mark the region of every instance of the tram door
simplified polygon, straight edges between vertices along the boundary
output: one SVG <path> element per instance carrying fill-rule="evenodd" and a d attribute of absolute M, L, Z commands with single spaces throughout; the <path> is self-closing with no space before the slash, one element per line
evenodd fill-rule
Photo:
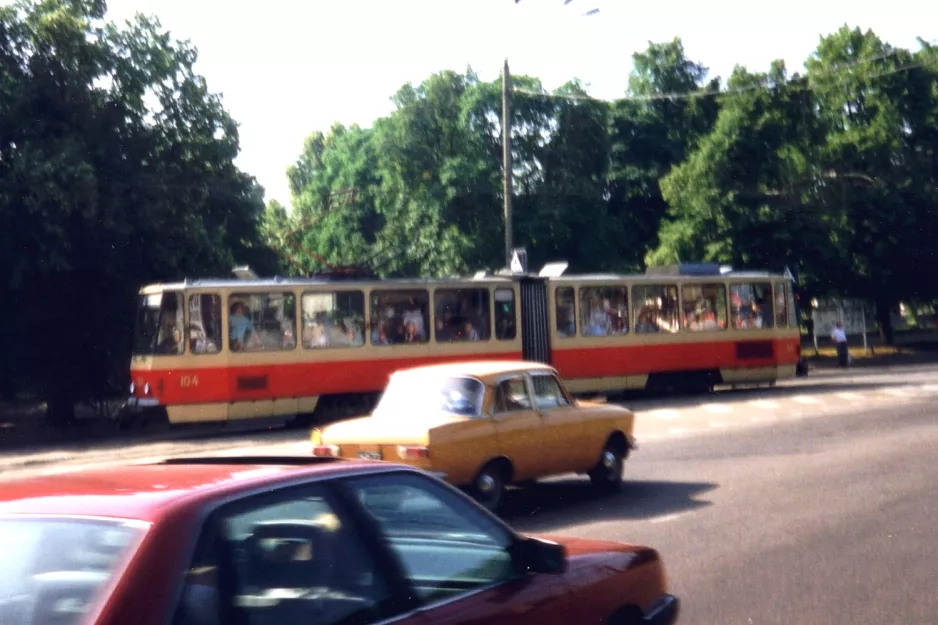
<path fill-rule="evenodd" d="M 522 351 L 524 360 L 551 364 L 550 331 L 548 309 L 547 283 L 546 279 L 525 277 L 520 279 L 521 303 Z"/>

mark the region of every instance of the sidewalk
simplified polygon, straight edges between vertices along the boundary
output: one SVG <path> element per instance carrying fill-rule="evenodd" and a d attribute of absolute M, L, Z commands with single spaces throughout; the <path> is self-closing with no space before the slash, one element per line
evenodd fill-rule
<path fill-rule="evenodd" d="M 852 359 L 851 368 L 886 367 L 934 363 L 938 362 L 938 338 L 931 341 L 909 342 L 892 346 L 872 345 L 866 350 L 860 345 L 850 345 L 849 350 Z M 820 346 L 817 354 L 812 345 L 802 347 L 802 356 L 810 369 L 821 369 L 840 368 L 837 361 L 835 348 L 831 345 Z"/>

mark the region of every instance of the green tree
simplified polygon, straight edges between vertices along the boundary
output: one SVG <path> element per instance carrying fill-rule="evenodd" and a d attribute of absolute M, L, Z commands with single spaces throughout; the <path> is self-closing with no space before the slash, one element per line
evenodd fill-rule
<path fill-rule="evenodd" d="M 139 16 L 123 27 L 105 22 L 105 3 L 100 1 L 47 0 L 34 4 L 23 1 L 0 8 L 0 298 L 9 306 L 0 335 L 6 351 L 0 375 L 13 374 L 20 390 L 36 392 L 49 399 L 54 419 L 70 420 L 73 401 L 110 392 L 105 384 L 126 379 L 136 289 L 143 282 L 225 271 L 236 261 L 270 266 L 275 262 L 259 243 L 258 230 L 263 211 L 263 190 L 232 163 L 238 152 L 237 126 L 193 69 L 197 51 L 186 43 L 172 41 L 155 19 Z"/>
<path fill-rule="evenodd" d="M 933 233 L 938 225 L 934 158 L 938 73 L 933 49 L 927 48 L 915 55 L 906 50 L 891 47 L 871 32 L 845 27 L 823 39 L 806 64 L 827 139 L 818 164 L 825 177 L 820 190 L 830 216 L 841 222 L 831 234 L 844 262 L 831 274 L 832 291 L 846 295 L 875 299 L 881 326 L 890 339 L 889 312 L 904 298 L 933 298 L 937 295 Z"/>
<path fill-rule="evenodd" d="M 647 257 L 650 265 L 702 260 L 779 269 L 787 265 L 795 268 L 824 266 L 837 255 L 827 244 L 830 225 L 813 192 L 817 149 L 820 139 L 806 80 L 797 76 L 789 80 L 783 63 L 777 60 L 767 74 L 752 74 L 738 66 L 728 82 L 729 95 L 724 96 L 715 126 L 683 163 L 661 180 L 663 196 L 670 206 L 668 218 L 661 227 L 659 247 Z"/>
<path fill-rule="evenodd" d="M 650 43 L 645 52 L 633 54 L 633 67 L 626 99 L 617 102 L 612 113 L 611 130 L 611 160 L 608 195 L 610 216 L 627 225 L 618 243 L 624 266 L 633 270 L 641 267 L 646 253 L 657 246 L 659 227 L 668 210 L 668 204 L 661 192 L 659 181 L 684 160 L 711 128 L 718 112 L 717 100 L 707 95 L 719 89 L 719 78 L 707 81 L 708 69 L 700 63 L 688 60 L 680 38 L 664 43 Z"/>

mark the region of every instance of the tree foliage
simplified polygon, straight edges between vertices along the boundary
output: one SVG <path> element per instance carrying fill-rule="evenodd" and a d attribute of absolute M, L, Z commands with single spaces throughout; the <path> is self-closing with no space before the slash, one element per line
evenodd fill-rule
<path fill-rule="evenodd" d="M 40 393 L 57 405 L 106 392 L 102 384 L 127 368 L 136 290 L 145 282 L 227 272 L 235 261 L 271 265 L 270 252 L 259 245 L 258 233 L 264 209 L 262 188 L 232 164 L 239 151 L 237 126 L 203 78 L 192 71 L 197 52 L 189 43 L 173 41 L 155 19 L 141 16 L 122 26 L 106 22 L 103 0 L 45 0 L 40 3 L 19 2 L 0 8 L 0 301 L 5 302 L 0 338 L 5 347 L 0 371 L 7 393 L 24 390 Z"/>
<path fill-rule="evenodd" d="M 932 239 L 938 217 L 938 52 L 925 44 L 916 52 L 890 47 L 873 33 L 845 27 L 821 40 L 802 72 L 790 73 L 780 60 L 762 73 L 738 67 L 724 83 L 686 55 L 680 39 L 653 44 L 635 56 L 625 98 L 610 104 L 589 99 L 577 79 L 549 94 L 534 76 L 512 77 L 513 214 L 516 244 L 527 246 L 533 267 L 549 260 L 566 259 L 575 271 L 640 270 L 647 264 L 711 261 L 797 272 L 810 293 L 874 298 L 883 312 L 901 300 L 938 297 L 938 260 Z M 290 174 L 297 215 L 307 212 L 311 195 L 319 201 L 351 185 L 362 191 L 356 202 L 309 230 L 306 238 L 330 259 L 376 264 L 379 273 L 447 274 L 503 265 L 500 80 L 484 83 L 471 71 L 436 73 L 419 86 L 405 85 L 393 98 L 395 111 L 368 130 L 335 127 L 326 138 L 315 132 Z M 299 172 L 309 171 L 309 162 L 321 162 L 313 183 L 300 183 Z"/>

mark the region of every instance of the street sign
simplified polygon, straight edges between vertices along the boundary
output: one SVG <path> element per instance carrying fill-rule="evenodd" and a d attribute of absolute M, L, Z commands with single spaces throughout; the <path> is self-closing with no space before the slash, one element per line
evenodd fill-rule
<path fill-rule="evenodd" d="M 527 256 L 525 248 L 516 248 L 512 251 L 512 255 L 510 265 L 510 269 L 512 273 L 527 273 Z"/>

